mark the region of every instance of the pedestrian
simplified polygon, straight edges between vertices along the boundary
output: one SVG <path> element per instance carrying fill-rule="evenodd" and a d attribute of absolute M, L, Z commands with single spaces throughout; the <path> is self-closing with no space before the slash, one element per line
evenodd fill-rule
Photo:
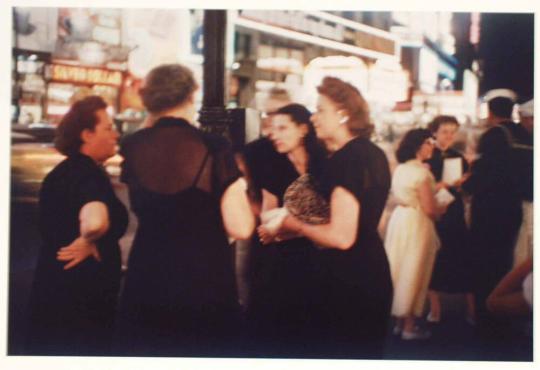
<path fill-rule="evenodd" d="M 258 228 L 265 246 L 254 245 L 251 265 L 252 297 L 249 311 L 252 324 L 252 331 L 259 345 L 259 353 L 270 356 L 285 357 L 308 357 L 312 355 L 309 343 L 312 337 L 312 327 L 317 325 L 312 314 L 314 294 L 318 294 L 316 280 L 317 266 L 315 260 L 315 247 L 308 238 L 291 235 L 285 241 L 270 232 L 265 223 Z M 307 217 L 314 223 L 324 223 L 328 215 L 328 204 L 317 191 L 317 183 L 326 155 L 325 149 L 318 141 L 313 125 L 310 120 L 311 114 L 305 107 L 299 104 L 290 104 L 277 110 L 272 116 L 273 130 L 270 136 L 277 153 L 286 159 L 288 165 L 277 175 L 267 178 L 262 183 L 262 220 L 282 206 L 302 217 L 308 208 L 314 211 Z"/>
<path fill-rule="evenodd" d="M 436 254 L 440 244 L 435 227 L 434 222 L 445 211 L 445 207 L 439 205 L 435 199 L 435 180 L 429 169 L 423 162 L 431 158 L 434 146 L 430 131 L 425 129 L 412 129 L 406 133 L 399 145 L 396 154 L 399 164 L 394 171 L 392 181 L 392 193 L 398 205 L 394 210 L 389 221 L 385 242 L 385 246 L 389 261 L 394 287 L 394 294 L 391 313 L 397 318 L 394 334 L 401 334 L 402 339 L 408 340 L 429 338 L 430 332 L 417 326 L 417 319 L 422 315 Z"/>
<path fill-rule="evenodd" d="M 512 154 L 512 138 L 508 130 L 504 125 L 514 125 L 510 120 L 515 102 L 508 97 L 498 96 L 489 101 L 489 110 L 488 123 L 491 127 L 480 137 L 477 149 L 478 159 L 473 162 L 469 175 L 462 185 L 462 189 L 471 196 L 471 225 L 470 229 L 471 247 L 474 251 L 475 295 L 477 314 L 485 317 L 486 311 L 485 302 L 488 295 L 507 272 L 511 269 L 513 258 L 513 253 L 517 235 L 522 219 L 522 212 L 518 186 L 515 176 L 515 169 L 517 165 Z"/>
<path fill-rule="evenodd" d="M 262 203 L 262 187 L 269 181 L 280 178 L 291 168 L 288 159 L 275 151 L 270 137 L 272 130 L 272 117 L 276 110 L 284 106 L 292 103 L 289 93 L 284 88 L 274 87 L 268 91 L 262 106 L 260 131 L 261 137 L 246 144 L 236 156 L 238 163 L 248 182 L 248 192 L 253 211 L 258 218 L 260 216 Z M 255 269 L 251 267 L 252 259 L 256 258 L 253 253 L 257 254 L 261 247 L 258 236 L 254 234 L 251 240 L 236 241 L 238 283 L 240 290 L 242 303 L 245 310 L 249 310 L 251 286 Z"/>
<path fill-rule="evenodd" d="M 534 117 L 534 104 L 532 99 L 519 106 L 520 124 L 528 134 L 528 138 L 514 145 L 514 151 L 518 158 L 519 164 L 518 168 L 519 172 L 516 177 L 520 191 L 522 203 L 522 211 L 523 217 L 514 251 L 514 257 L 513 266 L 514 268 L 533 255 L 533 206 L 534 184 L 533 178 L 534 174 L 534 156 L 533 139 Z"/>
<path fill-rule="evenodd" d="M 331 153 L 323 168 L 319 179 L 321 193 L 330 206 L 330 217 L 328 223 L 316 225 L 304 222 L 291 214 L 284 218 L 281 232 L 293 232 L 311 240 L 320 248 L 318 255 L 320 269 L 318 293 L 314 312 L 321 317 L 312 342 L 315 357 L 330 358 L 382 358 L 392 296 L 392 286 L 388 263 L 377 228 L 388 194 L 390 183 L 390 174 L 387 159 L 383 151 L 369 140 L 374 127 L 369 121 L 369 107 L 359 91 L 352 85 L 334 77 L 325 77 L 318 89 L 317 110 L 311 118 L 317 134 Z"/>
<path fill-rule="evenodd" d="M 138 226 L 129 258 L 124 290 L 122 295 L 118 336 L 118 353 L 123 355 L 182 356 L 231 356 L 240 352 L 242 328 L 235 279 L 233 251 L 226 236 L 243 240 L 250 237 L 254 228 L 254 219 L 246 195 L 246 184 L 237 167 L 229 145 L 223 138 L 204 133 L 195 127 L 195 93 L 198 86 L 191 71 L 178 63 L 155 67 L 146 77 L 140 95 L 149 115 L 148 127 L 138 131 L 123 140 L 121 151 L 123 158 L 121 178 L 128 186 L 131 206 L 138 219 Z"/>
<path fill-rule="evenodd" d="M 436 228 L 441 244 L 441 248 L 437 254 L 429 289 L 430 312 L 427 318 L 428 322 L 439 322 L 441 318 L 440 292 L 465 294 L 467 310 L 466 320 L 473 325 L 475 321 L 475 311 L 473 289 L 471 282 L 471 254 L 468 231 L 465 221 L 465 214 L 464 203 L 459 188 L 461 178 L 468 170 L 468 165 L 463 155 L 451 146 L 455 143 L 456 135 L 460 125 L 454 116 L 441 115 L 434 118 L 428 127 L 436 139 L 432 157 L 426 161 L 436 181 L 436 189 L 446 188 L 455 198 L 449 205 L 446 211 L 436 223 Z M 450 170 L 452 163 L 457 164 L 458 172 L 452 177 Z M 447 184 L 444 180 L 453 182 Z"/>
<path fill-rule="evenodd" d="M 126 209 L 116 196 L 108 176 L 103 167 L 103 163 L 115 154 L 118 135 L 106 110 L 108 106 L 100 96 L 89 96 L 73 104 L 57 127 L 55 148 L 67 157 L 50 172 L 43 181 L 39 198 L 39 218 L 43 244 L 40 251 L 30 303 L 30 327 L 27 338 L 26 355 L 109 355 L 117 299 L 120 283 L 121 270 L 120 251 L 118 241 L 126 230 L 128 218 Z"/>

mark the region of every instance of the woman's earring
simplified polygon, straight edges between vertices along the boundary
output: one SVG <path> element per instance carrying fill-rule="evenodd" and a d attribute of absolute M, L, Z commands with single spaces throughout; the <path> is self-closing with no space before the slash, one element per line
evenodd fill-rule
<path fill-rule="evenodd" d="M 339 121 L 340 124 L 344 124 L 348 121 L 349 117 L 347 116 L 343 116 L 345 117 L 342 117 Z"/>

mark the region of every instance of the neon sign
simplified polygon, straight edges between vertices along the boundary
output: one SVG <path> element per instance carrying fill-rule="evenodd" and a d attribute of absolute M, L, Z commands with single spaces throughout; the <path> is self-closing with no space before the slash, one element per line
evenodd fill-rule
<path fill-rule="evenodd" d="M 114 71 L 96 68 L 83 67 L 54 64 L 51 67 L 51 79 L 57 81 L 62 81 L 79 83 L 111 85 L 117 87 L 121 86 L 122 80 L 122 73 L 119 71 Z"/>

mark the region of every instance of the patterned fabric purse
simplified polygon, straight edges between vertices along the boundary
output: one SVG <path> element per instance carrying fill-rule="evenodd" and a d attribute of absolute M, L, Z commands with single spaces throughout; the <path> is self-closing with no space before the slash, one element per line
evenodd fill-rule
<path fill-rule="evenodd" d="M 303 174 L 297 178 L 294 182 L 289 185 L 284 195 L 284 207 L 288 210 L 290 214 L 296 217 L 303 222 L 311 224 L 324 224 L 329 222 L 330 213 L 329 204 L 322 195 L 318 193 L 314 184 L 314 180 L 312 176 L 308 174 Z"/>

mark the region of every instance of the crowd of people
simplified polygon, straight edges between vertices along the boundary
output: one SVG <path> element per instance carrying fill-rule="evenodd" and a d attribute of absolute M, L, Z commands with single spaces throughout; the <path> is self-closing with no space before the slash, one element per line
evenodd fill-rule
<path fill-rule="evenodd" d="M 443 320 L 440 292 L 464 293 L 467 301 L 466 320 L 472 325 L 489 315 L 530 315 L 530 295 L 520 292 L 521 282 L 532 292 L 532 124 L 511 122 L 512 98 L 497 96 L 489 100 L 491 128 L 479 139 L 478 158 L 470 164 L 453 147 L 459 124 L 453 116 L 438 116 L 427 129 L 417 128 L 406 133 L 395 152 L 399 164 L 392 175 L 386 154 L 370 140 L 373 129 L 366 100 L 354 86 L 335 77 L 325 77 L 319 86 L 315 113 L 278 91 L 269 99 L 261 137 L 234 154 L 226 139 L 196 129 L 194 94 L 198 87 L 190 69 L 174 64 L 156 67 L 148 74 L 139 93 L 149 114 L 143 128 L 125 137 L 119 145 L 123 159 L 121 177 L 129 191 L 129 206 L 139 220 L 122 288 L 118 241 L 127 228 L 127 211 L 115 194 L 102 164 L 114 154 L 118 139 L 101 97 L 93 96 L 75 102 L 58 127 L 56 148 L 68 157 L 45 177 L 40 195 L 40 225 L 43 241 L 32 294 L 30 325 L 25 353 L 35 355 L 87 355 L 346 358 L 382 358 L 389 327 L 404 340 L 424 340 L 431 335 L 420 323 L 429 301 L 428 322 Z M 390 195 L 397 203 L 383 236 L 377 228 Z M 240 267 L 231 244 L 244 251 Z M 467 202 L 471 203 L 470 226 L 466 221 Z M 514 263 L 519 272 L 509 271 Z"/>

